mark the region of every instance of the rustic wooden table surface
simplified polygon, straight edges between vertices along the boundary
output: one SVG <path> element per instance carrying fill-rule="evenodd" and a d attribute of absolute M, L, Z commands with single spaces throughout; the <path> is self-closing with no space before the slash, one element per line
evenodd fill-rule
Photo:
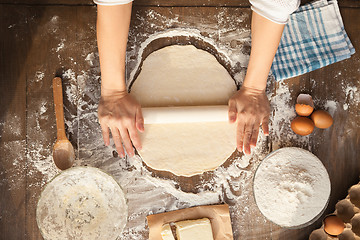
<path fill-rule="evenodd" d="M 36 223 L 36 204 L 43 187 L 57 172 L 51 161 L 52 146 L 56 138 L 55 118 L 52 97 L 52 78 L 59 75 L 63 78 L 65 114 L 67 133 L 76 150 L 80 165 L 87 165 L 103 168 L 120 160 L 112 149 L 105 151 L 102 145 L 95 113 L 99 96 L 99 64 L 96 45 L 96 6 L 89 0 L 66 1 L 62 0 L 0 0 L 0 134 L 0 239 L 42 239 Z M 360 80 L 360 55 L 358 52 L 349 59 L 301 76 L 278 83 L 269 82 L 268 93 L 275 99 L 284 88 L 289 89 L 290 104 L 294 104 L 296 96 L 302 92 L 310 93 L 319 107 L 326 107 L 329 102 L 335 103 L 333 127 L 325 131 L 316 130 L 311 136 L 300 141 L 287 139 L 287 133 L 269 137 L 263 149 L 265 155 L 275 149 L 286 146 L 297 146 L 309 149 L 322 160 L 331 178 L 332 188 L 330 203 L 324 214 L 332 212 L 337 201 L 345 197 L 350 186 L 358 182 L 360 170 L 360 107 L 359 102 Z M 225 56 L 213 46 L 224 46 L 244 56 L 249 54 L 248 39 L 251 13 L 248 1 L 170 0 L 138 0 L 134 2 L 127 57 L 127 77 L 131 78 L 131 72 L 136 71 L 140 51 L 144 50 L 142 57 L 146 57 L 152 51 L 171 44 L 192 44 L 213 53 L 236 80 L 245 70 L 246 64 L 231 64 L 225 60 Z M 295 230 L 282 229 L 263 218 L 251 199 L 247 201 L 251 209 L 243 217 L 241 212 L 232 212 L 234 233 L 237 239 L 271 239 L 298 240 L 307 239 L 311 231 L 321 226 L 321 219 L 307 227 Z M 356 50 L 360 52 L 360 2 L 355 0 L 340 0 L 339 3 L 346 30 Z M 186 178 L 176 177 L 168 173 L 152 171 L 153 178 L 174 179 L 184 192 L 199 192 L 199 187 L 209 176 Z M 201 37 L 181 34 L 179 29 L 193 31 Z M 173 29 L 176 37 L 169 37 L 170 33 L 160 36 L 156 34 Z M 147 232 L 146 228 L 134 239 L 146 239 Z M 225 195 L 218 201 L 234 205 Z M 145 48 L 140 47 L 148 38 L 154 38 Z M 130 234 L 120 239 L 131 239 Z M 211 39 L 211 44 L 203 39 Z M 105 161 L 103 155 L 109 156 Z M 253 171 L 256 166 L 250 166 Z"/>

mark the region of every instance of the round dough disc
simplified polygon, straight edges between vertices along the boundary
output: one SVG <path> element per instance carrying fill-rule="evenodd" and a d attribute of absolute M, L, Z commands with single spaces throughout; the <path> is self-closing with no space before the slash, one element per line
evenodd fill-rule
<path fill-rule="evenodd" d="M 36 213 L 38 225 L 44 239 L 53 240 L 76 239 L 80 240 L 105 239 L 114 240 L 122 233 L 127 221 L 127 206 L 123 191 L 115 180 L 111 176 L 96 168 L 86 167 L 75 167 L 64 171 L 47 184 L 41 195 L 38 204 Z"/>
<path fill-rule="evenodd" d="M 327 171 L 321 161 L 315 155 L 310 152 L 300 148 L 289 147 L 277 150 L 270 154 L 262 161 L 257 170 L 254 177 L 254 194 L 257 205 L 264 216 L 271 221 L 280 226 L 297 228 L 314 222 L 322 213 L 328 204 L 331 188 L 330 180 Z"/>
<path fill-rule="evenodd" d="M 182 46 L 176 45 L 163 48 L 150 54 L 144 61 L 140 74 L 133 84 L 130 92 L 140 103 L 144 107 L 185 106 L 214 105 L 227 105 L 228 100 L 236 91 L 236 84 L 225 68 L 218 62 L 214 56 L 203 50 L 198 49 L 191 45 Z M 154 124 L 145 126 L 145 132 L 141 136 L 143 148 L 139 152 L 144 162 L 153 169 L 168 171 L 180 176 L 191 176 L 215 169 L 226 161 L 236 148 L 236 137 L 235 126 L 226 122 L 210 123 Z"/>

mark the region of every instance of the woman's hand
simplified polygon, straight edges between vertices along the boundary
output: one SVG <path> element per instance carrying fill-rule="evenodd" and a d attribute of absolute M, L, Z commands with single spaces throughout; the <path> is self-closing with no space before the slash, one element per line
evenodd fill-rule
<path fill-rule="evenodd" d="M 141 143 L 138 131 L 143 132 L 144 130 L 144 120 L 143 118 L 140 104 L 131 96 L 125 91 L 114 91 L 112 90 L 108 91 L 102 89 L 102 95 L 99 103 L 98 112 L 98 116 L 102 131 L 103 139 L 106 146 L 110 145 L 109 132 L 109 128 L 110 130 L 118 153 L 121 157 L 125 157 L 124 149 L 122 143 L 123 143 L 127 153 L 131 156 L 135 155 L 132 143 L 136 149 L 141 149 Z"/>
<path fill-rule="evenodd" d="M 265 135 L 269 135 L 268 123 L 270 111 L 270 107 L 269 102 L 266 95 L 264 91 L 253 88 L 246 87 L 242 86 L 240 90 L 235 93 L 230 99 L 228 103 L 229 107 L 229 119 L 230 123 L 237 123 L 237 148 L 240 152 L 244 151 L 247 155 L 251 153 L 251 147 L 255 147 L 256 145 L 260 125 L 261 125 Z"/>

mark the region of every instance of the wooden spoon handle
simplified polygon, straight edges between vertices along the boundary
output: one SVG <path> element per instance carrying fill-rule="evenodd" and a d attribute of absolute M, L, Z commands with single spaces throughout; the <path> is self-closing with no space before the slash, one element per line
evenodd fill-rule
<path fill-rule="evenodd" d="M 62 86 L 62 82 L 61 78 L 57 77 L 56 76 L 53 80 L 53 87 L 54 103 L 56 119 L 57 131 L 57 136 L 58 140 L 63 140 L 67 139 L 65 132 L 64 116 L 63 105 L 63 97 Z"/>

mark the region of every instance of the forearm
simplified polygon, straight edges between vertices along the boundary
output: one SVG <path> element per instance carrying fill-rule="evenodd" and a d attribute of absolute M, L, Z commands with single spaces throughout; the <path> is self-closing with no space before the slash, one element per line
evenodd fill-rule
<path fill-rule="evenodd" d="M 246 75 L 243 86 L 260 90 L 262 91 L 266 89 L 266 84 L 268 75 L 277 49 L 281 38 L 284 27 L 284 24 L 278 24 L 271 21 L 263 17 L 255 12 L 252 12 L 251 33 L 252 42 L 250 58 Z"/>
<path fill-rule="evenodd" d="M 126 91 L 125 76 L 125 68 L 126 48 L 129 28 L 131 13 L 131 3 L 127 4 L 114 6 L 104 6 L 98 5 L 97 30 L 97 37 L 101 71 L 101 93 L 112 91 L 120 91 L 118 92 Z"/>

